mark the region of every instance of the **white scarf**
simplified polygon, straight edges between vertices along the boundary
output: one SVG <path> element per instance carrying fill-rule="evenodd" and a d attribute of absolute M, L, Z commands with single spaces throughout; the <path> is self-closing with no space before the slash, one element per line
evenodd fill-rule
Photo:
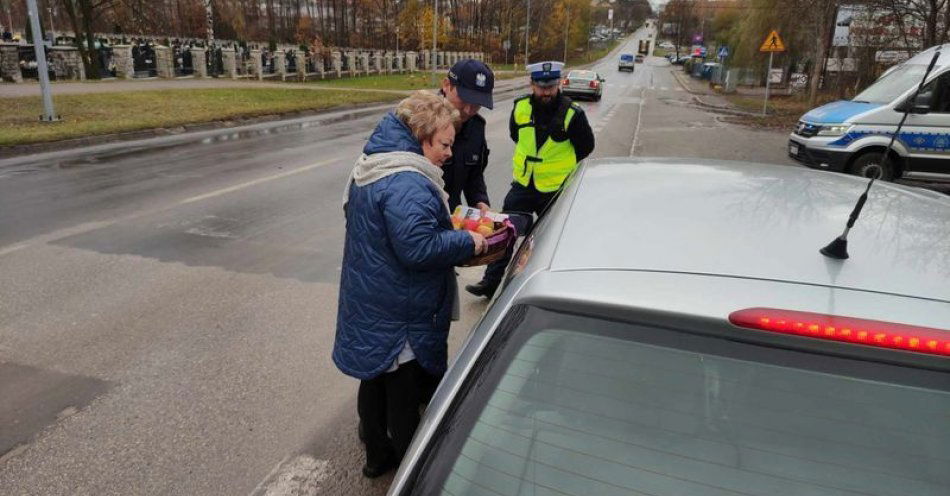
<path fill-rule="evenodd" d="M 441 168 L 433 164 L 422 155 L 411 152 L 397 151 L 393 152 L 378 153 L 370 155 L 362 154 L 357 161 L 344 190 L 343 199 L 343 206 L 347 203 L 351 185 L 354 181 L 356 185 L 361 187 L 375 182 L 390 175 L 402 172 L 413 172 L 421 174 L 431 181 L 441 194 L 441 198 L 449 214 L 448 195 L 444 190 L 443 172 Z"/>

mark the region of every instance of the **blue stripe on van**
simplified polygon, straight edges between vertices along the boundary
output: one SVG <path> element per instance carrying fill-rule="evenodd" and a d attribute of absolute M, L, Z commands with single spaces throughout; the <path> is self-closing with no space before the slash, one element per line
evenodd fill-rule
<path fill-rule="evenodd" d="M 902 132 L 897 138 L 904 146 L 912 151 L 919 152 L 929 151 L 940 152 L 950 151 L 950 133 L 924 133 Z M 853 131 L 830 143 L 829 146 L 846 147 L 851 143 L 866 136 L 875 135 L 880 135 L 889 137 L 893 135 L 893 132 L 877 131 Z"/>

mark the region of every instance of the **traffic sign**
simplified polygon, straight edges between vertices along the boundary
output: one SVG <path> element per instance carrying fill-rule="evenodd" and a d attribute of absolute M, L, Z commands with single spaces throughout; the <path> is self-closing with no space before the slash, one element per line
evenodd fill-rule
<path fill-rule="evenodd" d="M 777 30 L 772 30 L 770 34 L 766 38 L 760 48 L 760 52 L 783 52 L 787 50 Z"/>
<path fill-rule="evenodd" d="M 719 48 L 718 53 L 718 58 L 720 59 L 724 59 L 728 57 L 730 53 L 727 46 L 724 45 Z"/>

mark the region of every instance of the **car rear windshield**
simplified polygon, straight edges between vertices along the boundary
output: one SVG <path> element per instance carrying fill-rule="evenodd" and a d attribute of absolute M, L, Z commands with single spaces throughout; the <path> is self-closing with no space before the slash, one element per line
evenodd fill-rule
<path fill-rule="evenodd" d="M 766 347 L 702 335 L 634 325 L 519 306 L 521 315 L 509 329 L 495 336 L 462 388 L 465 400 L 456 400 L 440 427 L 416 477 L 412 494 L 473 495 L 641 495 L 645 496 L 806 495 L 947 495 L 950 479 L 950 385 L 947 373 Z"/>
<path fill-rule="evenodd" d="M 855 97 L 854 101 L 885 104 L 891 102 L 912 88 L 919 84 L 926 71 L 927 66 L 914 64 L 904 64 L 887 73 L 866 89 Z"/>
<path fill-rule="evenodd" d="M 577 79 L 592 79 L 595 77 L 595 73 L 590 71 L 572 71 L 568 74 L 568 78 Z"/>
<path fill-rule="evenodd" d="M 634 57 L 633 55 L 625 54 L 620 57 L 622 61 L 631 61 L 635 58 Z"/>

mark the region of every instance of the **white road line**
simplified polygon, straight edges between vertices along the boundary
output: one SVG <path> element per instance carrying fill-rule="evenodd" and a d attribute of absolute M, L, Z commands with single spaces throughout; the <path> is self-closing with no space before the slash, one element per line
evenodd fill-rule
<path fill-rule="evenodd" d="M 49 244 L 68 237 L 86 233 L 122 222 L 136 219 L 182 205 L 192 203 L 237 191 L 253 186 L 301 173 L 332 163 L 335 160 L 326 160 L 317 163 L 236 185 L 186 199 L 170 206 L 134 213 L 108 220 L 89 222 L 66 228 L 42 235 L 37 236 L 20 243 L 0 248 L 0 257 L 39 244 Z"/>
<path fill-rule="evenodd" d="M 182 205 L 204 200 L 244 189 L 253 186 L 305 172 L 331 163 L 334 160 L 327 160 L 270 176 L 261 178 L 244 183 L 214 191 L 183 200 L 178 205 Z"/>
<path fill-rule="evenodd" d="M 636 146 L 641 125 L 642 119 L 642 115 L 645 103 L 645 90 L 641 90 L 641 97 L 639 105 L 638 115 L 637 122 L 630 151 L 628 156 L 634 156 Z"/>

